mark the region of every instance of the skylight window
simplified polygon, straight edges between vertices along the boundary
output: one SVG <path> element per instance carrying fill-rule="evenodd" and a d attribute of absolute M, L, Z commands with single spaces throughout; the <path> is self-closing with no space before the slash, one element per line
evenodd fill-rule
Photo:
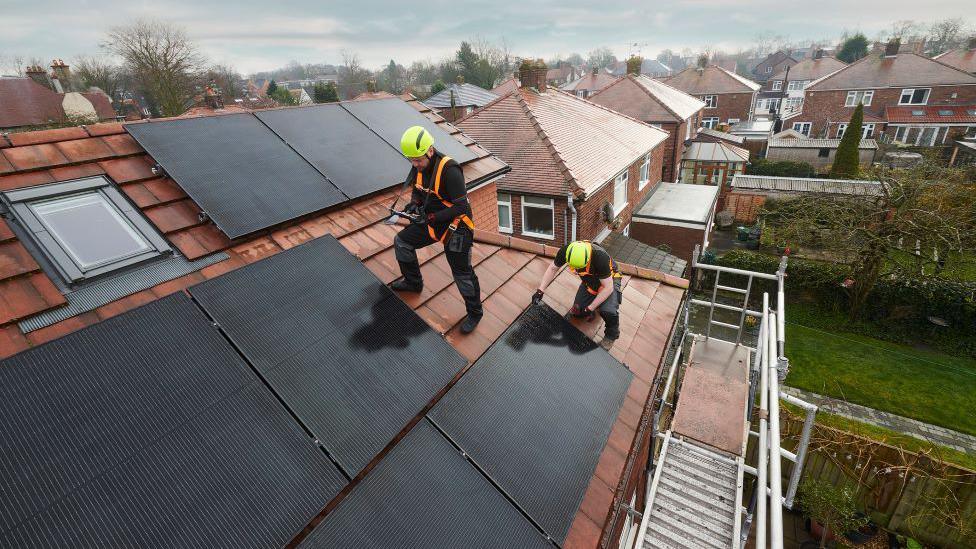
<path fill-rule="evenodd" d="M 938 113 L 941 116 L 952 116 L 954 111 L 950 110 L 942 109 L 944 110 L 939 110 Z"/>
<path fill-rule="evenodd" d="M 914 116 L 923 116 L 925 113 L 925 111 L 923 110 L 912 110 L 911 113 Z"/>
<path fill-rule="evenodd" d="M 26 188 L 3 193 L 4 204 L 8 207 L 31 247 L 42 256 L 42 262 L 49 264 L 69 285 L 148 260 L 171 251 L 165 241 L 117 190 L 102 176 L 72 181 Z"/>

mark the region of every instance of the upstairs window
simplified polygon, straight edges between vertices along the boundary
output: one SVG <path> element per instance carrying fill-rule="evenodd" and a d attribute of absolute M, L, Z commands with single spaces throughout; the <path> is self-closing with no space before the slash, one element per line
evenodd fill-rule
<path fill-rule="evenodd" d="M 644 160 L 640 168 L 640 179 L 639 183 L 638 190 L 642 190 L 647 185 L 649 177 L 650 157 L 650 153 L 644 156 Z"/>
<path fill-rule="evenodd" d="M 706 103 L 705 108 L 716 108 L 717 104 L 717 96 L 713 95 L 706 95 L 701 98 Z"/>
<path fill-rule="evenodd" d="M 585 99 L 587 96 L 587 91 L 584 89 L 579 89 L 581 90 L 576 90 L 576 96 L 579 98 Z"/>
<path fill-rule="evenodd" d="M 554 199 L 522 195 L 522 234 L 534 237 L 546 239 L 554 239 Z"/>
<path fill-rule="evenodd" d="M 775 80 L 772 84 L 772 90 L 775 91 L 781 91 L 782 87 L 783 81 L 779 80 Z"/>
<path fill-rule="evenodd" d="M 627 205 L 628 197 L 628 172 L 626 170 L 614 178 L 614 216 L 619 215 Z"/>
<path fill-rule="evenodd" d="M 31 243 L 67 284 L 79 283 L 156 257 L 171 251 L 166 242 L 108 180 L 102 176 L 20 189 L 3 193 L 3 202 L 26 233 Z"/>
<path fill-rule="evenodd" d="M 499 222 L 499 232 L 510 233 L 512 232 L 512 220 L 511 199 L 511 195 L 507 193 L 497 193 L 497 202 Z"/>
<path fill-rule="evenodd" d="M 847 107 L 855 107 L 859 102 L 865 106 L 870 106 L 873 98 L 873 90 L 869 90 L 865 91 L 849 91 L 846 98 L 845 105 Z"/>
<path fill-rule="evenodd" d="M 769 74 L 772 72 L 772 66 L 767 66 L 765 67 L 765 71 L 768 75 Z"/>
<path fill-rule="evenodd" d="M 836 138 L 842 138 L 847 128 L 848 124 L 846 123 L 839 123 L 837 129 Z"/>
<path fill-rule="evenodd" d="M 903 89 L 900 97 L 899 104 L 902 105 L 926 105 L 928 100 L 930 91 L 929 87 L 920 89 Z"/>
<path fill-rule="evenodd" d="M 717 117 L 705 117 L 702 122 L 702 127 L 710 129 L 714 129 L 718 124 L 720 119 Z"/>
<path fill-rule="evenodd" d="M 808 122 L 797 122 L 793 124 L 793 130 L 797 131 L 805 136 L 809 137 L 811 129 L 812 123 Z"/>

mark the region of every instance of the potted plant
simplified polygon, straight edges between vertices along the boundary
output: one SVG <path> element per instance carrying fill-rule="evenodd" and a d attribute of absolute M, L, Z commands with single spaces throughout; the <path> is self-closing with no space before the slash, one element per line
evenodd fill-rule
<path fill-rule="evenodd" d="M 836 532 L 858 531 L 868 520 L 858 512 L 855 494 L 855 490 L 850 486 L 836 486 L 828 482 L 814 479 L 807 479 L 801 484 L 797 496 L 798 503 L 805 516 L 810 519 L 812 535 L 819 536 L 819 547 L 823 549 Z"/>

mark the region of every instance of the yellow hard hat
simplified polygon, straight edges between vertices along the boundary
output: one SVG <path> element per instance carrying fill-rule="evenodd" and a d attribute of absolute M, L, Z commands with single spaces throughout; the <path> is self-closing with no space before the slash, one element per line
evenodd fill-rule
<path fill-rule="evenodd" d="M 404 133 L 401 139 L 401 150 L 404 156 L 408 158 L 417 158 L 425 155 L 434 142 L 432 134 L 420 125 L 408 128 Z"/>
<path fill-rule="evenodd" d="M 576 270 L 584 268 L 589 264 L 591 253 L 591 247 L 588 242 L 580 241 L 574 241 L 568 245 L 566 252 L 566 262 L 571 268 Z"/>

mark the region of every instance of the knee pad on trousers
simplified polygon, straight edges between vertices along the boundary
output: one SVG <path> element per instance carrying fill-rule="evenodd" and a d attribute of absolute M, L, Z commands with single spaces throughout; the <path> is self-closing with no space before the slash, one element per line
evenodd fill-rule
<path fill-rule="evenodd" d="M 394 248 L 395 256 L 398 262 L 407 263 L 417 263 L 418 261 L 415 247 L 405 242 L 397 235 L 394 240 Z"/>

